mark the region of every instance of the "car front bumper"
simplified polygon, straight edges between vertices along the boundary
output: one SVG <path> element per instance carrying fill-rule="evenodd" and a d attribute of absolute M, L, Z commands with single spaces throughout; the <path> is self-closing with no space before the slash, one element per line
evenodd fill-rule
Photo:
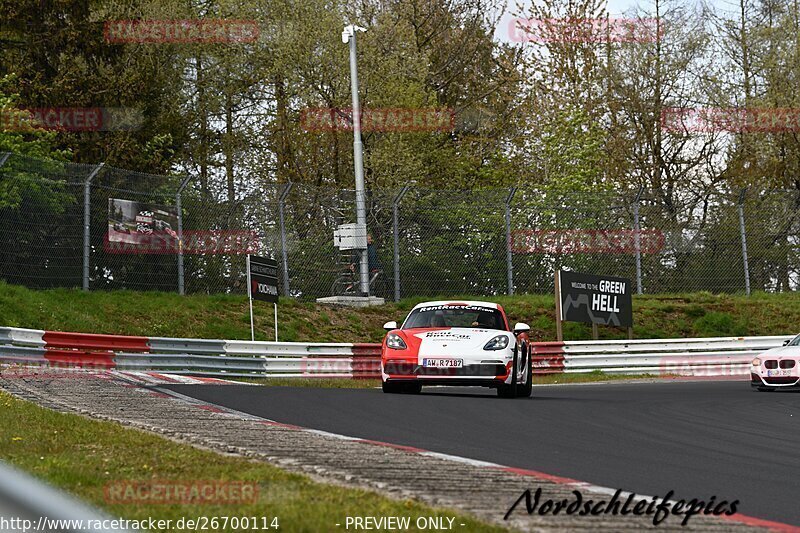
<path fill-rule="evenodd" d="M 789 388 L 800 387 L 800 359 L 790 358 L 764 358 L 759 366 L 751 366 L 751 386 L 756 387 L 785 388 Z M 775 368 L 767 368 L 768 365 Z"/>
<path fill-rule="evenodd" d="M 419 381 L 431 385 L 438 384 L 461 385 L 494 386 L 510 381 L 512 362 L 503 363 L 499 362 L 483 363 L 465 362 L 464 366 L 457 368 L 446 368 L 426 367 L 412 361 L 397 359 L 382 361 L 381 370 L 383 381 Z"/>

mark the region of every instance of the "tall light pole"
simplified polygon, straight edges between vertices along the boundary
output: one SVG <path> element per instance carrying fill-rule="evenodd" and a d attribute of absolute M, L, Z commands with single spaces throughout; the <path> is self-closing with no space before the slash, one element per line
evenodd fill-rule
<path fill-rule="evenodd" d="M 356 32 L 363 32 L 367 29 L 354 25 L 347 25 L 342 32 L 342 43 L 349 43 L 352 101 L 352 113 L 354 140 L 354 155 L 356 210 L 356 223 L 366 231 L 365 186 L 364 182 L 360 108 L 358 92 Z M 360 251 L 360 286 L 362 294 L 369 295 L 369 278 L 368 255 L 367 248 Z"/>

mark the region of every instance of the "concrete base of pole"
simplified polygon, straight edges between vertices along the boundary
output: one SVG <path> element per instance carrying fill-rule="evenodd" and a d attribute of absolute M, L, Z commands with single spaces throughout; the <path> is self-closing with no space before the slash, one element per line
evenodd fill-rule
<path fill-rule="evenodd" d="M 342 306 L 355 307 L 366 307 L 383 305 L 385 302 L 384 298 L 381 298 L 373 296 L 366 297 L 362 296 L 329 296 L 331 297 L 316 298 L 317 303 Z"/>

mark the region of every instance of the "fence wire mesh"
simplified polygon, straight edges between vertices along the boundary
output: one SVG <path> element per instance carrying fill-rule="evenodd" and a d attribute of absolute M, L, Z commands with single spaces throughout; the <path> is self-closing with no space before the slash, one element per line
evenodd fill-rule
<path fill-rule="evenodd" d="M 404 188 L 370 190 L 367 195 L 368 227 L 374 241 L 374 279 L 370 292 L 383 298 L 552 292 L 558 268 L 628 277 L 642 293 L 793 291 L 800 285 L 800 191 L 734 191 L 718 189 L 665 194 L 661 191 L 626 191 L 585 194 L 561 194 L 529 188 L 462 191 Z M 245 293 L 245 254 L 269 255 L 279 261 L 281 293 L 306 300 L 334 295 L 353 285 L 355 254 L 338 250 L 332 242 L 335 227 L 355 220 L 355 191 L 302 184 L 260 184 L 245 177 L 234 201 L 218 191 L 203 194 L 189 178 L 187 188 L 180 190 L 185 177 L 152 175 L 106 166 L 73 164 L 0 153 L 0 280 L 33 288 L 88 286 L 89 291 L 117 289 L 179 291 L 182 285 L 186 293 Z M 160 222 L 151 221 L 154 210 L 166 217 Z"/>

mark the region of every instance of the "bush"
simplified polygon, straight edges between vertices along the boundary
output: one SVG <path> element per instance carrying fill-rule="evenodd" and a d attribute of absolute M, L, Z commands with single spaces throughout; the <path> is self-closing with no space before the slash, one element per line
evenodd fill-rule
<path fill-rule="evenodd" d="M 699 336 L 705 337 L 724 336 L 740 336 L 748 334 L 748 328 L 746 323 L 742 320 L 734 319 L 729 313 L 717 312 L 712 311 L 697 319 L 693 325 L 695 333 Z"/>

